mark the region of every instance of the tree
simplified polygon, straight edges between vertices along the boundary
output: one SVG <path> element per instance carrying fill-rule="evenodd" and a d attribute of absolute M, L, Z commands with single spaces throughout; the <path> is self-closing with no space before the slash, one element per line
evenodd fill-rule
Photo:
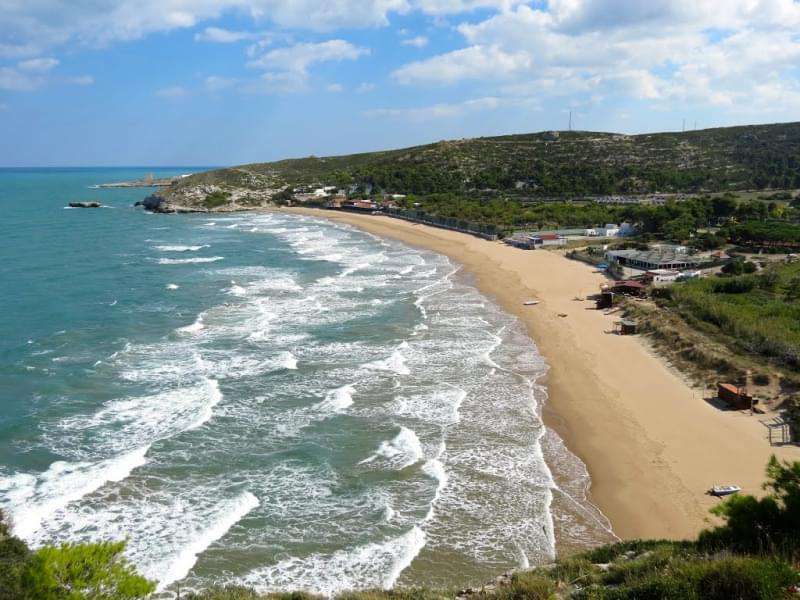
<path fill-rule="evenodd" d="M 721 272 L 725 274 L 732 275 L 741 275 L 744 271 L 744 261 L 740 259 L 735 259 L 722 266 Z"/>
<path fill-rule="evenodd" d="M 27 597 L 39 600 L 125 600 L 145 597 L 155 590 L 155 584 L 141 576 L 123 555 L 126 542 L 101 542 L 82 544 L 65 544 L 58 547 L 46 546 L 37 551 L 27 565 L 22 574 L 23 587 Z"/>
<path fill-rule="evenodd" d="M 21 572 L 30 558 L 31 554 L 26 544 L 21 540 L 12 535 L 9 528 L 4 519 L 3 513 L 0 511 L 0 600 L 16 600 L 23 597 L 23 592 L 21 582 Z"/>

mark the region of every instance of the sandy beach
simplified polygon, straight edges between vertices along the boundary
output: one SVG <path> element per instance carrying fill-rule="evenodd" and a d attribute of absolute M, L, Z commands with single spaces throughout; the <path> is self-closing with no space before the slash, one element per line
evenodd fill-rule
<path fill-rule="evenodd" d="M 766 464 L 771 454 L 788 459 L 800 460 L 800 447 L 769 447 L 764 415 L 722 410 L 703 400 L 703 390 L 692 388 L 663 361 L 654 355 L 640 337 L 611 334 L 615 318 L 594 310 L 594 302 L 575 299 L 595 293 L 605 278 L 587 265 L 567 259 L 557 251 L 525 251 L 468 235 L 385 217 L 309 209 L 288 209 L 351 224 L 371 233 L 445 254 L 473 275 L 478 288 L 521 319 L 550 366 L 546 381 L 549 397 L 545 410 L 545 421 L 587 465 L 592 481 L 589 498 L 611 519 L 615 533 L 622 538 L 689 538 L 712 522 L 708 510 L 718 501 L 704 493 L 713 484 L 737 483 L 747 493 L 760 493 Z M 523 306 L 524 301 L 535 298 L 541 302 L 536 306 Z"/>

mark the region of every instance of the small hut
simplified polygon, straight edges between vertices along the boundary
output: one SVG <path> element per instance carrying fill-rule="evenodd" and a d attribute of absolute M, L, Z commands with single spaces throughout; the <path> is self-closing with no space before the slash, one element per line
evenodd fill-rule
<path fill-rule="evenodd" d="M 744 388 L 741 388 L 729 383 L 718 383 L 717 386 L 718 397 L 734 408 L 740 410 L 751 409 L 758 401 L 748 394 Z"/>
<path fill-rule="evenodd" d="M 596 310 L 602 310 L 612 308 L 614 299 L 614 293 L 609 291 L 603 291 L 596 300 Z"/>

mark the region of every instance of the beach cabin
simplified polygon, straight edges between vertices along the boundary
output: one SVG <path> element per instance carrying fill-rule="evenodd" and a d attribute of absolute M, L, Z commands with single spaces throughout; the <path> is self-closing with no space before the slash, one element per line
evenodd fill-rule
<path fill-rule="evenodd" d="M 602 310 L 609 309 L 613 307 L 614 297 L 614 293 L 609 291 L 603 291 L 599 296 L 596 301 L 596 310 Z"/>
<path fill-rule="evenodd" d="M 663 269 L 653 269 L 646 272 L 644 276 L 644 280 L 649 282 L 656 287 L 660 287 L 671 284 L 677 281 L 680 276 L 680 272 L 675 270 Z"/>
<path fill-rule="evenodd" d="M 724 401 L 732 407 L 739 410 L 744 410 L 751 409 L 758 401 L 746 393 L 746 390 L 729 383 L 717 383 L 717 394 L 718 398 Z"/>
<path fill-rule="evenodd" d="M 566 236 L 555 233 L 544 233 L 531 236 L 534 248 L 548 246 L 561 246 L 566 245 L 567 241 Z"/>

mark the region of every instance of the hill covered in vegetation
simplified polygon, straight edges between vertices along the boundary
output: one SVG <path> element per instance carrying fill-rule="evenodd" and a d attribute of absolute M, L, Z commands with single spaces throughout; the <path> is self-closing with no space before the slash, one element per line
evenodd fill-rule
<path fill-rule="evenodd" d="M 615 194 L 691 193 L 800 188 L 800 122 L 710 129 L 678 133 L 629 135 L 589 132 L 548 132 L 446 141 L 403 149 L 329 157 L 311 157 L 253 164 L 205 172 L 181 179 L 163 193 L 170 202 L 187 206 L 204 206 L 206 195 L 221 192 L 215 207 L 224 204 L 225 194 L 244 205 L 266 202 L 284 189 L 300 185 L 332 185 L 359 193 L 379 192 L 422 195 L 442 193 L 474 195 L 479 194 L 503 194 L 530 200 Z"/>

